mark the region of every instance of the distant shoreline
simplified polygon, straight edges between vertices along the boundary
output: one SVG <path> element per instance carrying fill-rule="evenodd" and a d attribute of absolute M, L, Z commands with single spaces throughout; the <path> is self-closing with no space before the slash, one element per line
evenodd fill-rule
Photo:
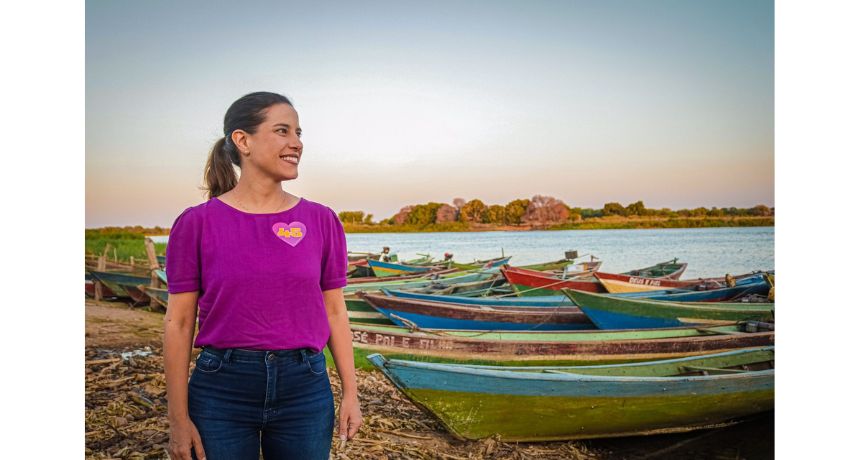
<path fill-rule="evenodd" d="M 504 225 L 469 223 L 460 222 L 440 224 L 432 224 L 422 227 L 406 225 L 370 224 L 343 223 L 346 233 L 426 233 L 449 232 L 528 231 L 587 230 L 644 229 L 717 228 L 722 227 L 775 227 L 775 220 L 774 216 L 756 217 L 719 217 L 660 218 L 656 217 L 632 218 L 616 217 L 589 218 L 579 222 L 573 223 L 542 225 Z"/>
<path fill-rule="evenodd" d="M 543 226 L 531 225 L 505 225 L 458 222 L 439 224 L 433 224 L 423 227 L 404 225 L 374 224 L 370 225 L 349 223 L 343 224 L 346 232 L 351 234 L 370 233 L 416 233 L 461 232 L 513 231 L 522 232 L 551 230 L 598 230 L 631 229 L 745 227 L 774 227 L 774 216 L 746 217 L 689 217 L 683 218 L 610 216 L 584 219 L 579 222 Z M 112 245 L 108 255 L 110 260 L 128 262 L 133 258 L 138 261 L 145 261 L 147 257 L 144 245 L 144 236 L 168 234 L 169 228 L 157 227 L 127 226 L 125 227 L 106 227 L 85 229 L 85 250 L 88 255 L 99 255 L 103 253 L 107 244 Z M 160 242 L 155 244 L 157 254 L 164 255 L 167 242 Z"/>

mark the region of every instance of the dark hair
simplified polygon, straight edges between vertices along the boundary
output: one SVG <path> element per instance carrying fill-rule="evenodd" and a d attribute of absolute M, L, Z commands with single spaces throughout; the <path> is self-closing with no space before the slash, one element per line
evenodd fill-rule
<path fill-rule="evenodd" d="M 242 130 L 250 134 L 254 134 L 259 126 L 265 119 L 265 113 L 267 109 L 274 105 L 283 103 L 294 106 L 288 98 L 280 94 L 268 92 L 255 92 L 246 95 L 233 102 L 225 114 L 223 127 L 224 137 L 215 142 L 211 150 L 204 170 L 205 188 L 208 192 L 210 198 L 222 195 L 236 186 L 237 180 L 233 165 L 241 167 L 239 152 L 230 137 L 235 130 Z"/>

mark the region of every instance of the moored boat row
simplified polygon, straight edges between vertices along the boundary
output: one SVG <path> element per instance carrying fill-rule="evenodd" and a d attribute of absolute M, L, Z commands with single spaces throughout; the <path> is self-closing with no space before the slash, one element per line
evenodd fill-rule
<path fill-rule="evenodd" d="M 526 267 L 510 266 L 510 256 L 462 264 L 434 260 L 428 255 L 405 263 L 378 261 L 371 255 L 352 254 L 352 269 L 388 265 L 402 272 L 349 279 L 344 291 L 355 350 L 391 380 L 405 395 L 435 415 L 451 433 L 466 440 L 494 436 L 507 441 L 561 440 L 676 432 L 735 423 L 744 417 L 773 407 L 774 325 L 773 276 L 759 272 L 733 277 L 680 279 L 687 265 L 677 259 L 618 274 L 602 272 L 600 259 L 576 264 L 570 258 Z M 167 307 L 167 276 L 161 268 L 148 277 L 113 273 L 111 277 L 91 270 L 92 277 L 120 295 L 150 299 L 152 304 Z"/>

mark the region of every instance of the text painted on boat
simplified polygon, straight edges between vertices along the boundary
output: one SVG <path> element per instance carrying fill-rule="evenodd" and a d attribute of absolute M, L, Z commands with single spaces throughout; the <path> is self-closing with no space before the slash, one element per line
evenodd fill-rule
<path fill-rule="evenodd" d="M 454 346 L 453 341 L 436 339 L 405 337 L 374 333 L 369 333 L 365 331 L 353 331 L 353 342 L 365 344 L 369 344 L 385 346 L 398 346 L 416 349 L 441 350 L 453 350 Z"/>
<path fill-rule="evenodd" d="M 630 277 L 629 283 L 634 284 L 660 286 L 661 284 L 660 280 L 654 279 L 644 278 Z"/>

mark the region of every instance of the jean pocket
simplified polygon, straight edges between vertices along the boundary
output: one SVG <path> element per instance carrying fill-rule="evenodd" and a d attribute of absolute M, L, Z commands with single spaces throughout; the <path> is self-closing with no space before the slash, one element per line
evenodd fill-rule
<path fill-rule="evenodd" d="M 324 352 L 321 351 L 312 355 L 308 355 L 306 359 L 307 364 L 310 371 L 313 375 L 321 375 L 326 373 L 326 361 Z"/>
<path fill-rule="evenodd" d="M 222 366 L 222 358 L 205 350 L 200 353 L 196 361 L 196 369 L 203 373 L 209 374 L 218 372 Z"/>

